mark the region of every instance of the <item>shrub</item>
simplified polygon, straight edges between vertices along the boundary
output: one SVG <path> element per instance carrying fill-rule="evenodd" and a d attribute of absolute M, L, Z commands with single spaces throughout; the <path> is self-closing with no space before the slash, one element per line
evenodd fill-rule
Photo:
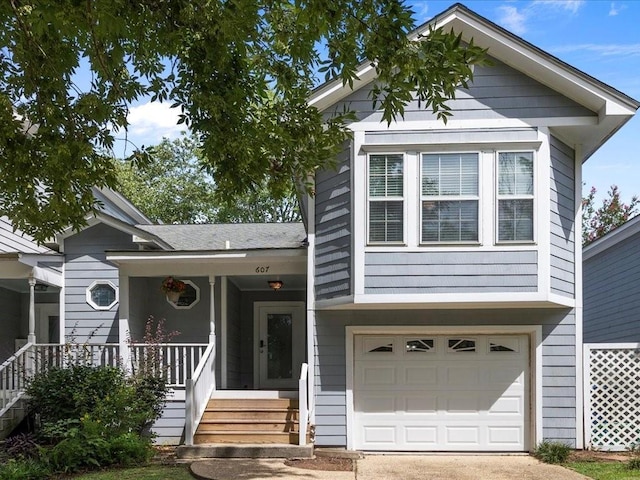
<path fill-rule="evenodd" d="M 0 480 L 37 480 L 46 479 L 50 477 L 52 473 L 47 464 L 34 459 L 10 459 L 7 461 L 0 464 Z"/>
<path fill-rule="evenodd" d="M 38 457 L 40 447 L 36 442 L 36 437 L 31 433 L 21 433 L 7 438 L 0 443 L 0 463 L 1 463 L 10 459 L 33 459 Z"/>
<path fill-rule="evenodd" d="M 633 456 L 635 457 L 631 457 L 627 462 L 626 465 L 629 470 L 640 470 L 640 456 Z"/>
<path fill-rule="evenodd" d="M 559 442 L 545 440 L 539 444 L 533 453 L 534 457 L 546 463 L 553 464 L 565 463 L 572 449 L 569 445 Z"/>

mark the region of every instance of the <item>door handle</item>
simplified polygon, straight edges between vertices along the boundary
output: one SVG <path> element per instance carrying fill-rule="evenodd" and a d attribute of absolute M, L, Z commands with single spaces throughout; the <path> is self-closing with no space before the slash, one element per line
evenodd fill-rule
<path fill-rule="evenodd" d="M 260 348 L 264 348 L 264 340 L 260 340 L 260 344 L 259 346 Z"/>

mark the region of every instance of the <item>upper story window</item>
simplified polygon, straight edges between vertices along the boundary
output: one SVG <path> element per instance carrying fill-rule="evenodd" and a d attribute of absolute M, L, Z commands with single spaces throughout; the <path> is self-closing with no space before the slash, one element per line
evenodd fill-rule
<path fill-rule="evenodd" d="M 369 243 L 375 243 L 387 242 L 398 243 L 404 242 L 404 160 L 402 154 L 392 154 L 388 155 L 369 155 L 368 183 Z"/>
<path fill-rule="evenodd" d="M 421 185 L 421 242 L 478 242 L 479 204 L 479 158 L 477 153 L 449 153 L 445 154 L 422 154 Z"/>
<path fill-rule="evenodd" d="M 497 242 L 530 242 L 534 240 L 533 224 L 534 220 L 534 193 L 533 152 L 500 152 L 498 156 L 497 191 L 498 206 L 497 223 Z"/>

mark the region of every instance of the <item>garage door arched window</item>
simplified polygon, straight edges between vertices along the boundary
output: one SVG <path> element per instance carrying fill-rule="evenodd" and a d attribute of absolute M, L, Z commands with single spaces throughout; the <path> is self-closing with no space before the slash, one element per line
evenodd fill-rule
<path fill-rule="evenodd" d="M 94 282 L 86 289 L 86 301 L 90 306 L 96 310 L 109 310 L 115 306 L 118 302 L 118 289 L 111 281 L 99 280 Z"/>

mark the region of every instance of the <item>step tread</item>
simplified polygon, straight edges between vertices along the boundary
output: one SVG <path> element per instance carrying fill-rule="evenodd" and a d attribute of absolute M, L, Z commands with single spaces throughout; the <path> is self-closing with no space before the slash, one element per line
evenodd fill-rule
<path fill-rule="evenodd" d="M 300 422 L 297 420 L 293 420 L 281 419 L 283 420 L 255 419 L 204 419 L 200 421 L 200 424 L 257 424 L 286 424 L 290 423 L 294 424 L 298 424 Z"/>

